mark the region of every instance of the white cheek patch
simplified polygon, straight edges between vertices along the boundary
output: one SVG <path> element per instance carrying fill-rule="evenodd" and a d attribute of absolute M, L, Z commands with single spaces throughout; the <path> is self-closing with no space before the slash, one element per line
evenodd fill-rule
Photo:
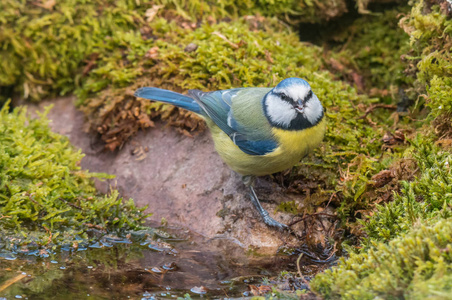
<path fill-rule="evenodd" d="M 321 116 L 323 112 L 323 108 L 320 102 L 316 96 L 314 95 L 311 100 L 306 103 L 304 110 L 304 115 L 307 120 L 312 124 L 316 124 L 315 123 Z"/>
<path fill-rule="evenodd" d="M 287 102 L 282 100 L 278 97 L 274 95 L 268 94 L 267 98 L 265 103 L 268 117 L 271 119 L 272 123 L 278 124 L 285 127 L 288 127 L 293 119 L 296 119 L 297 113 L 291 104 Z"/>

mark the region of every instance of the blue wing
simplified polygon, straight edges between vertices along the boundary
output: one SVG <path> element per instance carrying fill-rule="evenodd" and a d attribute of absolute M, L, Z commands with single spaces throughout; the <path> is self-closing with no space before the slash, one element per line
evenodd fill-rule
<path fill-rule="evenodd" d="M 162 89 L 149 87 L 139 88 L 135 93 L 135 96 L 158 101 L 166 102 L 210 118 L 220 129 L 224 131 L 239 148 L 244 152 L 250 155 L 264 155 L 273 151 L 278 146 L 271 133 L 271 128 L 264 127 L 269 124 L 266 120 L 255 123 L 251 122 L 247 122 L 248 115 L 245 113 L 246 117 L 239 120 L 234 116 L 233 102 L 235 97 L 235 102 L 240 104 L 234 106 L 243 112 L 250 112 L 261 106 L 261 101 L 268 89 L 258 88 L 241 88 L 217 91 L 213 92 L 204 92 L 197 90 L 190 90 L 188 96 Z"/>
<path fill-rule="evenodd" d="M 240 140 L 238 141 L 233 139 L 233 142 L 244 152 L 250 155 L 263 155 L 267 154 L 271 152 L 278 147 L 276 141 L 272 140 L 262 140 L 258 141 L 246 140 Z"/>
<path fill-rule="evenodd" d="M 233 100 L 241 92 L 246 89 L 240 88 L 211 92 L 204 92 L 197 90 L 190 90 L 189 94 L 199 105 L 205 113 L 220 129 L 224 131 L 239 148 L 244 152 L 250 155 L 264 155 L 271 152 L 279 146 L 276 141 L 269 132 L 259 132 L 259 128 L 249 128 L 235 118 L 233 108 Z M 261 105 L 260 99 L 256 104 Z M 248 100 L 242 98 L 241 101 Z"/>

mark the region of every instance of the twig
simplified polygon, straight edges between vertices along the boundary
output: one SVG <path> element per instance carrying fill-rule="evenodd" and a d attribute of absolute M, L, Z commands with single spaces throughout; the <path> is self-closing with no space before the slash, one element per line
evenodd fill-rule
<path fill-rule="evenodd" d="M 305 279 L 301 272 L 300 263 L 301 257 L 303 256 L 303 252 L 302 254 L 301 252 L 297 260 L 297 265 L 298 273 L 301 279 L 308 288 L 310 287 L 310 286 L 309 282 Z"/>
<path fill-rule="evenodd" d="M 332 258 L 332 257 L 337 251 L 336 246 L 337 242 L 335 242 L 333 246 L 333 250 L 332 252 L 327 259 L 324 260 L 327 261 Z"/>
<path fill-rule="evenodd" d="M 231 41 L 225 36 L 219 32 L 216 31 L 212 33 L 212 34 L 216 35 L 222 39 L 226 42 L 232 47 L 235 49 L 239 49 L 239 45 L 234 43 Z"/>
<path fill-rule="evenodd" d="M 42 207 L 43 205 L 39 203 L 35 200 L 32 198 L 32 194 L 34 195 L 34 193 L 30 194 L 28 192 L 27 195 L 30 201 L 31 201 L 37 205 Z"/>
<path fill-rule="evenodd" d="M 305 220 L 306 219 L 310 217 L 316 216 L 319 215 L 324 215 L 330 217 L 335 217 L 335 218 L 338 216 L 326 213 L 319 212 L 317 213 L 311 214 L 301 218 L 301 219 L 294 221 L 293 221 L 288 225 L 289 227 L 294 225 L 295 224 Z"/>
<path fill-rule="evenodd" d="M 393 109 L 393 110 L 397 109 L 397 107 L 396 105 L 380 104 L 376 104 L 371 106 L 364 112 L 366 113 L 357 119 L 362 119 L 366 118 L 368 114 L 369 114 L 374 110 L 377 108 Z"/>
<path fill-rule="evenodd" d="M 4 291 L 6 289 L 13 284 L 17 282 L 26 277 L 27 277 L 27 274 L 20 274 L 15 277 L 8 280 L 3 284 L 0 287 L 0 292 Z"/>
<path fill-rule="evenodd" d="M 332 200 L 333 198 L 334 197 L 335 197 L 337 193 L 335 191 L 331 196 L 325 208 L 327 208 Z"/>
<path fill-rule="evenodd" d="M 249 278 L 260 277 L 265 277 L 265 275 L 257 274 L 253 274 L 251 275 L 247 275 L 235 277 L 231 279 L 230 280 L 230 281 L 235 282 L 243 281 L 244 280 Z"/>
<path fill-rule="evenodd" d="M 83 210 L 82 207 L 79 206 L 73 203 L 72 203 L 65 199 L 60 197 L 59 200 L 64 202 L 68 205 L 77 209 L 82 210 Z"/>
<path fill-rule="evenodd" d="M 229 297 L 227 293 L 223 287 L 222 289 L 223 293 L 225 294 L 226 298 L 230 298 Z"/>
<path fill-rule="evenodd" d="M 101 231 L 107 231 L 106 228 L 105 228 L 100 225 L 93 224 L 89 223 L 84 223 L 83 225 L 87 226 L 89 228 L 94 228 Z"/>

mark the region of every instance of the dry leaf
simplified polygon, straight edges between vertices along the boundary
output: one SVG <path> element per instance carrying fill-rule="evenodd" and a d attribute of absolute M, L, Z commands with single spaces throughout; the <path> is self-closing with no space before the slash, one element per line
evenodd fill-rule
<path fill-rule="evenodd" d="M 44 2 L 41 1 L 41 3 L 34 3 L 35 5 L 43 8 L 49 10 L 53 10 L 53 8 L 56 4 L 56 0 L 48 0 Z"/>
<path fill-rule="evenodd" d="M 146 20 L 149 24 L 152 21 L 157 14 L 160 9 L 164 7 L 164 5 L 153 5 L 151 9 L 146 10 L 145 14 L 146 18 Z"/>

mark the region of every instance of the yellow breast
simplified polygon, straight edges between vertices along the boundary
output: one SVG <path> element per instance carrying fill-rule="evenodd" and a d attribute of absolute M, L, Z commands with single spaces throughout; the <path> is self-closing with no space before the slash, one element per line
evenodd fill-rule
<path fill-rule="evenodd" d="M 248 155 L 233 143 L 229 136 L 215 125 L 210 127 L 216 150 L 222 158 L 233 170 L 242 175 L 251 175 L 262 176 L 278 172 L 289 168 L 296 164 L 306 155 L 320 144 L 323 139 L 326 128 L 326 122 L 324 117 L 321 122 L 313 127 L 299 131 L 291 131 L 274 128 L 272 130 L 274 135 L 278 142 L 279 147 L 272 152 L 261 156 Z"/>
<path fill-rule="evenodd" d="M 267 155 L 279 155 L 284 153 L 287 155 L 301 156 L 301 158 L 308 154 L 312 150 L 318 146 L 323 139 L 326 129 L 326 122 L 324 117 L 320 123 L 313 127 L 299 131 L 292 131 L 275 128 L 272 129 L 273 133 L 277 139 L 280 146 L 273 152 Z"/>

